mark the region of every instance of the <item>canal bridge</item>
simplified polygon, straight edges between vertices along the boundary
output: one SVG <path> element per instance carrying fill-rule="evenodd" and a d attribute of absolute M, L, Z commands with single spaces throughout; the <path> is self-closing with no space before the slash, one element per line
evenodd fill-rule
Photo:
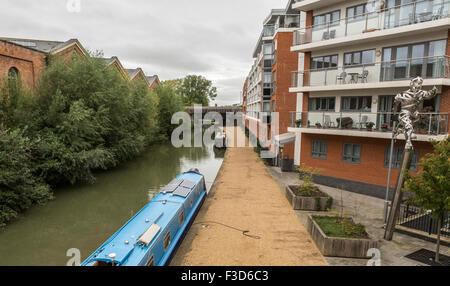
<path fill-rule="evenodd" d="M 225 127 L 226 123 L 227 114 L 231 113 L 234 114 L 241 112 L 242 112 L 242 108 L 240 107 L 234 106 L 222 107 L 206 106 L 208 107 L 203 106 L 205 107 L 201 107 L 202 119 L 203 120 L 206 114 L 212 112 L 210 113 L 214 112 L 218 113 L 222 116 L 223 120 L 223 124 Z M 186 111 L 193 117 L 193 116 L 195 112 L 200 112 L 200 107 L 190 107 L 186 107 Z M 236 125 L 236 119 L 234 123 L 233 125 Z M 239 119 L 242 120 L 242 118 Z"/>

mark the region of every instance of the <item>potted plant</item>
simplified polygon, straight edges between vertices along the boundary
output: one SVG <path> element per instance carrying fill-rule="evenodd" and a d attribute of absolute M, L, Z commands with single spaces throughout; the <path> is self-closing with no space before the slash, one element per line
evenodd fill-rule
<path fill-rule="evenodd" d="M 295 121 L 296 126 L 297 128 L 301 127 L 302 121 L 303 120 L 299 119 Z"/>
<path fill-rule="evenodd" d="M 307 127 L 309 128 L 311 125 L 310 119 L 309 121 L 308 119 L 308 123 Z"/>
<path fill-rule="evenodd" d="M 375 124 L 372 122 L 367 122 L 366 125 L 367 131 L 372 131 Z"/>
<path fill-rule="evenodd" d="M 326 211 L 331 209 L 333 202 L 333 198 L 321 191 L 319 187 L 315 186 L 313 182 L 313 176 L 321 171 L 317 169 L 308 168 L 304 163 L 301 168 L 298 169 L 299 173 L 299 177 L 302 183 L 299 185 L 293 185 L 287 186 L 285 194 L 287 199 L 295 210 L 320 211 Z"/>
<path fill-rule="evenodd" d="M 383 123 L 381 126 L 382 133 L 383 132 L 387 132 L 390 127 L 388 123 Z"/>
<path fill-rule="evenodd" d="M 314 125 L 319 129 L 322 127 L 321 123 L 318 122 Z"/>

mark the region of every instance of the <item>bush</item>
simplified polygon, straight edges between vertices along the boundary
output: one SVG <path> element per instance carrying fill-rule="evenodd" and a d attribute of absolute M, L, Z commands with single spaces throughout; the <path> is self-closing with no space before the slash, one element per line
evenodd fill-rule
<path fill-rule="evenodd" d="M 158 97 L 150 92 L 145 82 L 132 83 L 123 79 L 115 69 L 107 67 L 103 60 L 89 57 L 73 57 L 66 60 L 49 57 L 49 64 L 43 73 L 35 90 L 26 92 L 21 86 L 20 81 L 3 80 L 0 87 L 0 224 L 7 222 L 19 212 L 36 203 L 43 203 L 52 198 L 50 186 L 62 183 L 94 182 L 94 170 L 111 168 L 139 154 L 150 144 L 159 138 L 157 107 Z"/>
<path fill-rule="evenodd" d="M 24 136 L 22 131 L 16 130 L 12 131 L 0 129 L 0 227 L 13 218 L 20 212 L 28 208 L 34 203 L 43 204 L 52 198 L 50 187 L 38 176 L 36 176 L 36 171 L 33 165 L 33 151 L 36 149 L 39 142 Z"/>

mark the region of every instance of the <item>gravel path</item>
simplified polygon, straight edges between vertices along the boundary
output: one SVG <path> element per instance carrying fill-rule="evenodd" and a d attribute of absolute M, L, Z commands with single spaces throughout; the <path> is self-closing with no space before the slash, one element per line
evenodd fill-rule
<path fill-rule="evenodd" d="M 208 197 L 191 228 L 170 265 L 179 266 L 314 266 L 327 264 L 287 201 L 283 196 L 278 186 L 252 148 L 229 148 L 220 171 Z"/>

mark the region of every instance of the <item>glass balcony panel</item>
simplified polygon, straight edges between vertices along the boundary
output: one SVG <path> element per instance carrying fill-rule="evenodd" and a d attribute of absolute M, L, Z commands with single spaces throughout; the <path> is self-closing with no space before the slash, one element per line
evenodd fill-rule
<path fill-rule="evenodd" d="M 294 44 L 299 45 L 316 42 L 353 35 L 358 35 L 367 32 L 383 29 L 390 29 L 402 26 L 442 19 L 450 16 L 450 0 L 424 0 L 422 1 L 413 2 L 381 10 L 372 10 L 367 13 L 338 20 L 332 19 L 318 18 L 315 25 L 297 30 L 294 37 Z"/>

